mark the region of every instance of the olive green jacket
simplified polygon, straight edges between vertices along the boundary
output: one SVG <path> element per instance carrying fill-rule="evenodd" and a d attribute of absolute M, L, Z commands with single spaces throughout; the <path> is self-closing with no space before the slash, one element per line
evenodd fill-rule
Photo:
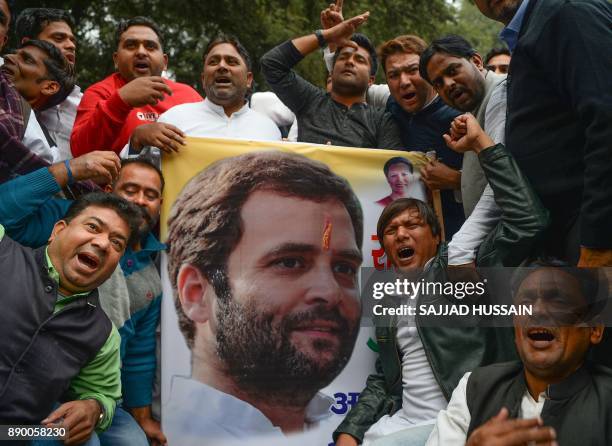
<path fill-rule="evenodd" d="M 480 246 L 477 256 L 477 266 L 517 266 L 532 253 L 535 245 L 548 224 L 548 214 L 515 163 L 513 157 L 499 144 L 482 151 L 479 155 L 481 165 L 494 192 L 496 202 L 502 210 L 501 220 Z M 511 329 L 474 326 L 456 327 L 425 326 L 423 319 L 417 312 L 416 321 L 417 329 L 434 376 L 447 400 L 463 375 L 479 366 L 516 359 L 516 355 Z M 386 315 L 387 320 L 376 320 L 376 338 L 379 348 L 379 356 L 376 362 L 376 372 L 370 375 L 356 405 L 349 413 L 334 433 L 334 441 L 341 432 L 349 434 L 361 442 L 366 430 L 385 414 L 392 415 L 402 407 L 402 362 L 396 339 L 397 330 L 395 318 Z M 423 274 L 426 281 L 445 282 L 448 277 L 446 242 L 440 244 L 436 257 Z M 425 295 L 418 298 L 417 305 L 428 304 L 428 300 L 441 298 Z"/>

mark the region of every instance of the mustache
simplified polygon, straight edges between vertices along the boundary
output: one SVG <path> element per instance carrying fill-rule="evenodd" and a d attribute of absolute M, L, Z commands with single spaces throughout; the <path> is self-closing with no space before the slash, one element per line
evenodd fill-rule
<path fill-rule="evenodd" d="M 337 307 L 331 309 L 322 304 L 310 310 L 297 313 L 287 316 L 283 322 L 282 330 L 285 332 L 289 332 L 295 329 L 307 326 L 309 322 L 322 321 L 329 322 L 337 326 L 337 332 L 344 333 L 352 332 L 354 329 L 356 324 L 350 324 L 348 320 L 341 315 Z"/>

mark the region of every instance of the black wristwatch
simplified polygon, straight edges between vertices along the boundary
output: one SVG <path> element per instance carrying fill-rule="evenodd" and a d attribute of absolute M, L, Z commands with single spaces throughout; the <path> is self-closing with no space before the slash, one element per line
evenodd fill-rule
<path fill-rule="evenodd" d="M 318 42 L 320 48 L 325 48 L 329 45 L 328 44 L 323 35 L 322 29 L 317 29 L 314 33 L 317 38 Z"/>

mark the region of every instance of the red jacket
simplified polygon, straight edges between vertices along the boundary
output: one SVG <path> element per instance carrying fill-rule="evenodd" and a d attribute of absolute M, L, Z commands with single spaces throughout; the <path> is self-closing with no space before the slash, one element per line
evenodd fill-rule
<path fill-rule="evenodd" d="M 71 149 L 73 156 L 77 157 L 95 150 L 112 150 L 118 154 L 128 142 L 132 132 L 137 126 L 147 123 L 156 121 L 160 115 L 175 105 L 203 101 L 202 97 L 190 86 L 164 79 L 165 83 L 170 87 L 174 94 L 167 96 L 155 106 L 148 105 L 134 109 L 124 102 L 119 95 L 117 91 L 127 83 L 118 73 L 114 73 L 103 80 L 89 87 L 85 92 L 80 103 L 71 136 Z"/>

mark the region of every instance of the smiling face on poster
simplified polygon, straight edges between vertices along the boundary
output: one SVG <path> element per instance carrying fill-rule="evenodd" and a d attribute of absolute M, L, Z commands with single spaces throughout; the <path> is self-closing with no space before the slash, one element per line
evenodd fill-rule
<path fill-rule="evenodd" d="M 355 194 L 353 185 L 321 162 L 285 150 L 258 152 L 245 148 L 240 155 L 213 159 L 184 186 L 174 187 L 169 183 L 171 210 L 166 209 L 168 253 L 166 290 L 172 294 L 174 318 L 162 328 L 165 388 L 162 398 L 164 429 L 171 444 L 198 444 L 204 436 L 222 446 L 247 438 L 273 444 L 325 444 L 331 442 L 331 433 L 354 404 L 373 366 L 374 352 L 366 346 L 372 335 L 371 327 L 360 327 L 361 310 L 358 276 L 362 263 L 371 266 L 370 251 L 361 249 L 364 241 L 373 238 L 364 233 L 363 202 L 374 203 Z M 179 366 L 178 351 L 190 358 L 191 370 Z M 177 325 L 187 348 L 176 338 Z M 390 155 L 378 158 L 381 168 Z M 370 176 L 384 187 L 379 174 Z"/>

